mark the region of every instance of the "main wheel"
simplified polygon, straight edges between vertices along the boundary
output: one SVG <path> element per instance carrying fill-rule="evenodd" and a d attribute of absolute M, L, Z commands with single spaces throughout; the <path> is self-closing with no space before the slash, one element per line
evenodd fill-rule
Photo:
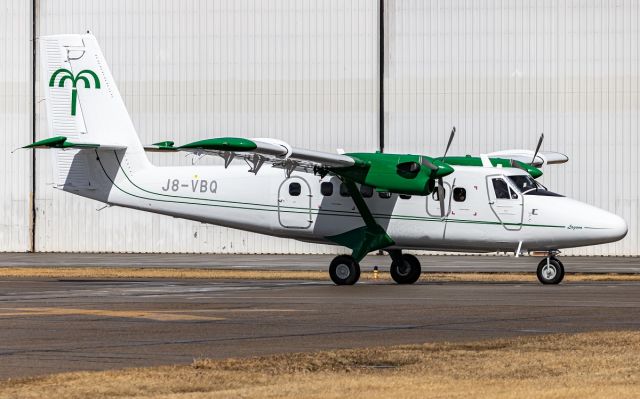
<path fill-rule="evenodd" d="M 551 257 L 547 265 L 547 258 L 543 259 L 539 264 L 537 270 L 537 276 L 539 280 L 542 284 L 559 284 L 562 280 L 564 276 L 564 268 L 561 262 L 556 259 L 557 258 Z"/>
<path fill-rule="evenodd" d="M 563 263 L 556 257 L 554 257 L 550 258 L 558 262 L 560 266 L 561 275 L 560 280 L 558 283 L 562 281 L 563 281 L 565 275 L 565 271 Z"/>
<path fill-rule="evenodd" d="M 340 255 L 333 259 L 329 268 L 329 273 L 332 281 L 337 285 L 353 285 L 359 280 L 360 274 L 360 269 L 359 264 L 353 257 L 346 255 Z"/>
<path fill-rule="evenodd" d="M 390 268 L 391 276 L 396 283 L 401 284 L 413 284 L 419 279 L 421 272 L 421 268 L 420 263 L 415 256 L 408 254 L 403 254 L 401 260 L 401 262 L 397 260 L 393 261 Z"/>

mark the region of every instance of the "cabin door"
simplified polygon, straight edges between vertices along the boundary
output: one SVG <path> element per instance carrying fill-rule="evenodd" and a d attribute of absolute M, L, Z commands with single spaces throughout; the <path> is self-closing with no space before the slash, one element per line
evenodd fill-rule
<path fill-rule="evenodd" d="M 523 200 L 522 195 L 518 193 L 516 189 L 501 175 L 491 175 L 487 177 L 487 187 L 489 204 L 498 221 L 502 224 L 505 229 L 515 231 L 522 229 L 523 213 Z"/>
<path fill-rule="evenodd" d="M 306 180 L 300 177 L 290 177 L 282 182 L 279 188 L 278 197 L 278 214 L 279 222 L 282 227 L 296 229 L 305 229 L 310 227 L 312 223 L 311 204 L 311 192 L 310 187 Z"/>

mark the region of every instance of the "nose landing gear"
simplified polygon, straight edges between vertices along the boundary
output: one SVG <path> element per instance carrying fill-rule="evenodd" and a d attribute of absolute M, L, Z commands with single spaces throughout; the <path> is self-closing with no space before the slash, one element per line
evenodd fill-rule
<path fill-rule="evenodd" d="M 554 256 L 556 253 L 550 252 L 546 258 L 541 261 L 538 265 L 537 270 L 537 276 L 539 280 L 542 284 L 559 284 L 563 279 L 565 274 L 564 267 L 562 263 L 558 258 Z"/>

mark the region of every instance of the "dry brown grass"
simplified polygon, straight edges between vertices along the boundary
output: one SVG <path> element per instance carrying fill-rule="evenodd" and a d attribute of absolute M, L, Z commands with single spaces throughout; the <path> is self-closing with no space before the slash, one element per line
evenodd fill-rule
<path fill-rule="evenodd" d="M 191 366 L 171 366 L 100 372 L 77 372 L 0 383 L 0 398 L 164 398 L 168 399 L 249 397 L 272 398 L 473 398 L 637 398 L 640 394 L 640 332 L 603 332 L 571 335 L 552 335 L 463 343 L 445 343 L 282 355 L 245 359 L 215 360 L 195 360 Z"/>
<path fill-rule="evenodd" d="M 0 270 L 0 278 L 50 278 L 81 279 L 116 279 L 149 278 L 232 280 L 328 280 L 328 272 L 312 271 L 259 270 L 177 268 L 91 267 L 3 267 Z M 537 282 L 535 272 L 529 273 L 423 273 L 420 281 L 439 282 L 453 281 L 466 282 Z M 567 273 L 565 281 L 573 282 L 586 281 L 640 281 L 640 274 L 575 274 Z M 370 271 L 362 272 L 361 279 L 366 280 L 374 280 L 374 273 Z M 388 272 L 380 272 L 377 279 L 381 281 L 391 281 Z"/>

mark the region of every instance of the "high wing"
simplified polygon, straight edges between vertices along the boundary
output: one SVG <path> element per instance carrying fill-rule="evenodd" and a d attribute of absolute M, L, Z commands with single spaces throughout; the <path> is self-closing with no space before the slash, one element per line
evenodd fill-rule
<path fill-rule="evenodd" d="M 353 182 L 371 186 L 381 191 L 412 195 L 428 195 L 433 191 L 436 180 L 453 172 L 453 168 L 445 162 L 422 155 L 403 154 L 357 153 L 341 154 L 296 148 L 281 140 L 266 138 L 221 137 L 202 140 L 176 147 L 170 140 L 144 147 L 148 151 L 185 151 L 199 155 L 207 154 L 220 156 L 224 159 L 226 168 L 234 158 L 244 159 L 249 166 L 249 172 L 256 174 L 264 164 L 270 164 L 274 167 L 283 168 L 288 178 L 295 170 L 321 175 L 332 174 Z"/>
<path fill-rule="evenodd" d="M 172 141 L 156 143 L 150 146 L 145 146 L 145 150 L 154 152 L 175 151 L 184 151 L 199 155 L 219 155 L 225 160 L 225 167 L 235 158 L 243 159 L 250 165 L 250 172 L 257 173 L 263 164 L 268 163 L 275 167 L 284 168 L 288 175 L 295 170 L 301 170 L 309 172 L 320 169 L 335 168 L 343 168 L 355 166 L 358 161 L 352 157 L 347 155 L 295 148 L 283 141 L 269 138 L 254 138 L 222 137 L 202 140 L 176 147 Z"/>
<path fill-rule="evenodd" d="M 534 151 L 530 150 L 515 149 L 513 150 L 508 150 L 498 151 L 487 154 L 490 157 L 496 157 L 510 159 L 531 165 L 537 167 L 541 167 L 548 164 L 559 164 L 566 163 L 569 159 L 567 155 L 558 152 L 546 151 L 541 151 L 536 154 Z"/>

